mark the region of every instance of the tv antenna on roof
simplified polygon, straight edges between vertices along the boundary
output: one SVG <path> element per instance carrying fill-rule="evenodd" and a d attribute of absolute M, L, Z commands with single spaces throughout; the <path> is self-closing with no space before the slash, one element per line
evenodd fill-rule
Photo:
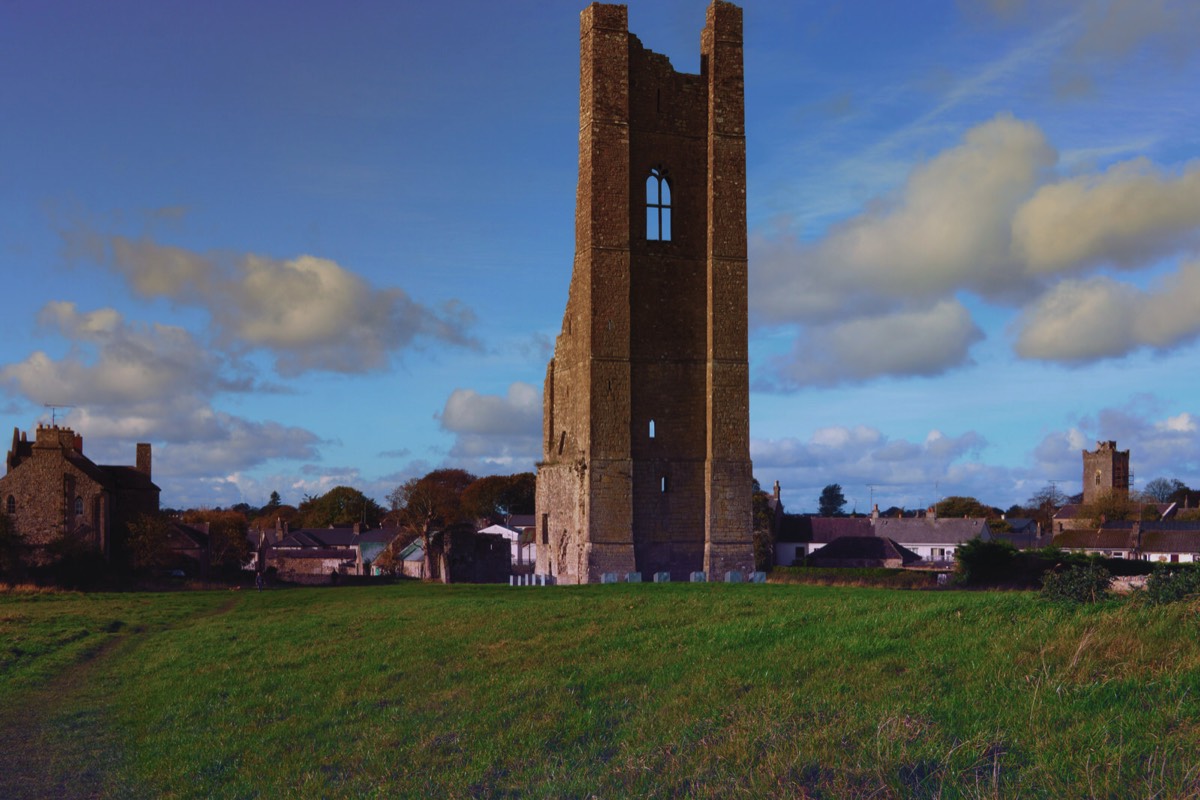
<path fill-rule="evenodd" d="M 46 403 L 44 407 L 51 409 L 52 417 L 52 425 L 57 426 L 57 411 L 60 409 L 68 409 L 76 407 L 72 405 L 54 404 Z"/>

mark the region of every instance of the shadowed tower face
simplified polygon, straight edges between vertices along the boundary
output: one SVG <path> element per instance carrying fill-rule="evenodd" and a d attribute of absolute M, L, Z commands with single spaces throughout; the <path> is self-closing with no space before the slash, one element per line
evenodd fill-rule
<path fill-rule="evenodd" d="M 701 36 L 701 73 L 676 73 L 666 57 L 646 50 L 628 30 L 626 6 L 593 3 L 581 15 L 580 147 L 576 215 L 576 250 L 567 308 L 544 383 L 543 461 L 537 466 L 538 572 L 555 575 L 561 583 L 597 582 L 605 572 L 669 572 L 676 581 L 699 569 L 714 575 L 752 568 L 751 469 L 749 454 L 745 141 L 741 8 L 714 1 Z"/>

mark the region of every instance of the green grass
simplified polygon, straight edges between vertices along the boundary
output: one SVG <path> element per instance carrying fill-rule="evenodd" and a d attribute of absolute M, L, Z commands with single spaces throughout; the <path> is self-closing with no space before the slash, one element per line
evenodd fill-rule
<path fill-rule="evenodd" d="M 22 698 L 82 653 L 56 631 L 70 617 L 89 630 L 109 619 L 126 619 L 121 642 L 90 663 L 89 680 L 76 682 L 46 714 L 52 746 L 71 752 L 71 741 L 100 734 L 106 744 L 95 785 L 100 796 L 191 797 L 1063 797 L 1200 797 L 1200 642 L 1196 604 L 1153 607 L 1133 601 L 1064 609 L 1026 593 L 924 592 L 799 585 L 629 585 L 545 588 L 406 586 L 167 595 L 0 597 L 0 618 L 25 641 L 48 642 L 39 657 L 0 669 L 0 697 Z"/>

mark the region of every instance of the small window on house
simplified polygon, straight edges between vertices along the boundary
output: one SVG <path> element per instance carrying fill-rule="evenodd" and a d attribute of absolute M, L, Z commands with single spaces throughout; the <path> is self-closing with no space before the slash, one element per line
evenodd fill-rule
<path fill-rule="evenodd" d="M 668 480 L 666 476 L 662 476 L 660 483 L 660 489 L 662 493 L 666 493 L 668 489 Z"/>
<path fill-rule="evenodd" d="M 655 437 L 655 422 L 652 418 L 649 422 L 649 438 L 654 439 Z"/>
<path fill-rule="evenodd" d="M 76 516 L 81 516 L 84 512 L 84 505 L 82 497 L 76 496 L 74 503 L 74 512 Z"/>
<path fill-rule="evenodd" d="M 16 505 L 14 496 L 8 495 L 6 502 L 6 513 L 10 515 L 15 514 L 16 510 Z"/>
<path fill-rule="evenodd" d="M 660 167 L 651 170 L 646 182 L 646 223 L 647 241 L 671 241 L 671 199 L 670 184 L 665 170 Z"/>

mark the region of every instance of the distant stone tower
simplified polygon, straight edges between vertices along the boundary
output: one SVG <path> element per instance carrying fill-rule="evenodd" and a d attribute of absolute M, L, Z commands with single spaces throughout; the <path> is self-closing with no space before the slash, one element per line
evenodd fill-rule
<path fill-rule="evenodd" d="M 1083 451 L 1083 503 L 1089 504 L 1097 500 L 1103 495 L 1113 491 L 1127 493 L 1129 488 L 1129 451 L 1116 451 L 1116 441 L 1098 441 L 1096 452 Z"/>
<path fill-rule="evenodd" d="M 701 39 L 701 74 L 676 73 L 666 57 L 646 50 L 628 30 L 626 6 L 594 3 L 581 13 L 581 88 L 575 260 L 565 316 L 544 383 L 544 456 L 537 475 L 537 570 L 566 583 L 598 582 L 604 572 L 669 572 L 676 581 L 699 569 L 714 575 L 753 566 L 748 398 L 746 185 L 741 8 L 718 0 L 710 5 Z"/>

